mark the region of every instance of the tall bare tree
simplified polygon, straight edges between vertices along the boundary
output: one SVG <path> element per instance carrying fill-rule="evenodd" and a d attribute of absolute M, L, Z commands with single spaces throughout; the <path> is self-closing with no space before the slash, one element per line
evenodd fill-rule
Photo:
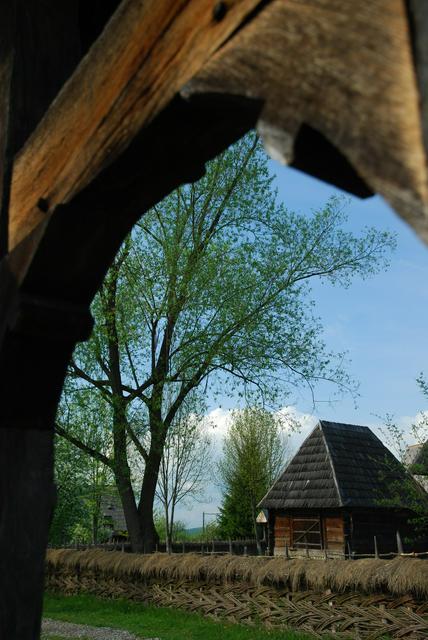
<path fill-rule="evenodd" d="M 166 525 L 166 543 L 167 551 L 171 552 L 172 546 L 176 508 L 180 503 L 186 503 L 190 499 L 198 499 L 205 493 L 212 471 L 212 458 L 211 441 L 208 434 L 206 420 L 203 414 L 197 412 L 198 407 L 185 403 L 169 431 L 166 438 L 164 450 L 161 462 L 156 495 L 162 506 Z"/>

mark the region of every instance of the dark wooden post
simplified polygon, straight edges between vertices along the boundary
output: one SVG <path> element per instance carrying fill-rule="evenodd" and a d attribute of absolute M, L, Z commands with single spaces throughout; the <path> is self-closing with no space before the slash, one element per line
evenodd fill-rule
<path fill-rule="evenodd" d="M 54 412 L 65 370 L 66 361 L 74 345 L 72 336 L 62 350 L 49 344 L 49 335 L 38 335 L 39 305 L 25 302 L 25 296 L 15 291 L 15 312 L 7 316 L 1 307 L 0 354 L 0 547 L 3 551 L 0 555 L 0 638 L 10 640 L 35 640 L 39 637 L 45 552 L 55 496 L 53 477 L 53 462 Z M 69 0 L 59 3 L 54 0 L 33 0 L 29 3 L 10 0 L 0 4 L 0 163 L 2 174 L 0 178 L 1 209 L 0 230 L 0 258 L 8 252 L 8 208 L 13 159 L 78 61 L 79 50 L 78 37 L 77 2 Z M 5 258 L 0 266 L 1 303 L 9 286 L 7 279 L 7 264 Z M 53 354 L 56 348 L 61 354 Z"/>
<path fill-rule="evenodd" d="M 377 538 L 378 537 L 374 536 L 374 554 L 376 559 L 379 559 L 378 547 L 377 542 Z"/>
<path fill-rule="evenodd" d="M 233 543 L 231 539 L 229 539 L 229 554 L 232 555 L 233 555 Z"/>

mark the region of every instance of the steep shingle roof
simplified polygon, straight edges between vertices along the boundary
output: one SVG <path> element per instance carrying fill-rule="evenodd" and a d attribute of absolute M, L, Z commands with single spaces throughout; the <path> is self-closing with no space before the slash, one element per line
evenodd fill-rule
<path fill-rule="evenodd" d="M 330 422 L 321 420 L 302 445 L 260 504 L 263 508 L 293 509 L 316 508 L 406 506 L 405 495 L 397 496 L 412 481 L 404 468 L 368 427 Z"/>

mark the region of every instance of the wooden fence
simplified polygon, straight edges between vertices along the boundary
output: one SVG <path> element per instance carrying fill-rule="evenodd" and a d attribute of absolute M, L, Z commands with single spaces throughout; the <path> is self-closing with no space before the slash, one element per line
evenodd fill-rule
<path fill-rule="evenodd" d="M 107 598 L 126 598 L 165 607 L 173 607 L 199 612 L 205 615 L 249 625 L 262 624 L 272 628 L 293 628 L 308 632 L 319 638 L 331 633 L 337 638 L 373 640 L 382 638 L 424 640 L 428 637 L 428 562 L 416 559 L 374 560 L 360 560 L 353 563 L 342 561 L 323 563 L 312 560 L 287 560 L 283 558 L 180 557 L 163 554 L 130 557 L 120 553 L 84 552 L 57 552 L 48 553 L 46 572 L 46 588 L 67 594 L 88 593 Z"/>
<path fill-rule="evenodd" d="M 258 555 L 257 548 L 257 543 L 255 539 L 238 539 L 234 540 L 212 540 L 206 541 L 188 540 L 173 542 L 171 552 L 175 554 L 178 553 L 199 553 L 203 555 L 216 554 L 227 554 L 248 556 L 254 556 Z M 57 547 L 51 545 L 49 548 L 65 548 L 78 550 L 99 549 L 107 551 L 116 551 L 131 552 L 131 546 L 129 542 L 125 541 L 112 542 L 95 544 L 86 544 L 79 542 L 75 542 Z M 166 553 L 166 541 L 161 541 L 156 545 L 155 552 Z M 267 549 L 267 545 L 265 541 L 261 542 L 262 555 L 266 555 Z"/>

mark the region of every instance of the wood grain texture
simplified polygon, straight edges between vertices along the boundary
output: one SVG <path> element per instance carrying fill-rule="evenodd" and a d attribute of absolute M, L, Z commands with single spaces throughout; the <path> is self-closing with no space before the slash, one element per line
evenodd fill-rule
<path fill-rule="evenodd" d="M 428 154 L 428 3 L 424 0 L 408 0 L 409 16 L 413 45 L 413 50 L 418 81 L 420 94 L 420 101 L 422 122 L 424 137 L 425 150 Z"/>
<path fill-rule="evenodd" d="M 223 19 L 218 21 L 213 18 L 213 0 L 180 0 L 172 3 L 168 0 L 124 0 L 104 31 L 65 86 L 16 160 L 13 175 L 10 213 L 9 242 L 11 250 L 60 204 L 67 202 L 118 156 L 129 144 L 141 128 L 149 123 L 163 109 L 185 82 L 192 77 L 260 2 L 260 0 L 231 0 L 227 3 L 228 9 Z M 44 213 L 36 206 L 41 197 L 49 204 L 49 214 Z"/>
<path fill-rule="evenodd" d="M 367 0 L 357 4 L 335 0 L 273 0 L 244 28 L 219 51 L 185 89 L 186 96 L 202 93 L 227 93 L 262 99 L 264 106 L 258 126 L 267 148 L 272 156 L 285 162 L 292 162 L 295 142 L 303 125 L 311 127 L 322 135 L 343 154 L 372 190 L 383 195 L 404 218 L 428 241 L 428 187 L 426 159 L 422 137 L 422 126 L 419 107 L 419 94 L 413 61 L 408 16 L 404 0 Z"/>

